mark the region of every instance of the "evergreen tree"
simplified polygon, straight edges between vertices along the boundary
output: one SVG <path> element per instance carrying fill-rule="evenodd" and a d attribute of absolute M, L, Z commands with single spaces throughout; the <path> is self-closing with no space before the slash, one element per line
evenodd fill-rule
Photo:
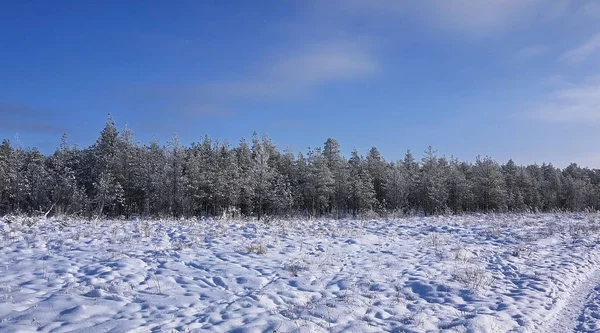
<path fill-rule="evenodd" d="M 273 194 L 271 191 L 272 189 L 272 183 L 275 175 L 272 168 L 269 163 L 270 156 L 270 150 L 267 143 L 267 139 L 263 138 L 263 142 L 259 141 L 257 134 L 254 132 L 253 139 L 252 153 L 253 161 L 251 174 L 252 184 L 252 191 L 254 194 L 254 200 L 256 204 L 257 214 L 258 220 L 260 220 L 264 209 L 263 204 L 270 199 Z"/>
<path fill-rule="evenodd" d="M 328 212 L 330 199 L 333 196 L 335 188 L 335 182 L 333 174 L 327 165 L 327 161 L 321 149 L 320 148 L 316 148 L 308 152 L 308 167 L 307 188 L 310 199 L 309 207 L 313 215 L 321 215 Z"/>
<path fill-rule="evenodd" d="M 96 183 L 94 183 L 94 189 L 96 194 L 95 199 L 97 206 L 97 217 L 103 216 L 106 207 L 111 208 L 111 211 L 115 211 L 115 207 L 122 205 L 124 200 L 123 191 L 121 186 L 110 172 L 106 171 L 101 173 Z"/>
<path fill-rule="evenodd" d="M 336 218 L 340 218 L 341 210 L 345 208 L 345 198 L 347 197 L 348 187 L 348 165 L 341 153 L 340 145 L 336 139 L 328 138 L 324 145 L 323 154 L 327 162 L 327 166 L 331 172 L 333 177 L 333 189 L 332 196 L 330 199 L 330 208 L 335 211 Z"/>
<path fill-rule="evenodd" d="M 51 192 L 50 191 L 50 178 L 45 163 L 46 159 L 35 147 L 25 153 L 24 172 L 24 177 L 26 180 L 26 185 L 23 189 L 25 203 L 24 210 L 30 213 L 34 211 L 45 214 L 52 205 L 50 201 Z"/>
<path fill-rule="evenodd" d="M 49 159 L 50 168 L 49 168 L 51 185 L 50 186 L 51 196 L 54 207 L 53 208 L 57 215 L 72 213 L 69 208 L 75 200 L 74 197 L 77 187 L 76 175 L 72 164 L 73 154 L 67 142 L 67 138 L 66 134 L 63 134 L 59 148 Z"/>
<path fill-rule="evenodd" d="M 366 162 L 369 173 L 373 182 L 373 186 L 375 193 L 376 204 L 381 207 L 385 207 L 386 205 L 385 199 L 386 195 L 385 191 L 386 169 L 386 163 L 385 161 L 376 147 L 372 147 L 369 151 L 366 157 Z"/>
<path fill-rule="evenodd" d="M 117 171 L 118 135 L 118 131 L 110 113 L 107 122 L 98 139 L 90 151 L 90 156 L 93 161 L 93 165 L 90 162 L 89 179 L 92 183 L 91 186 L 88 185 L 95 202 L 97 215 L 100 216 L 105 213 L 105 208 L 110 207 L 109 214 L 115 215 L 124 202 L 123 192 L 123 188 L 116 177 Z"/>
<path fill-rule="evenodd" d="M 459 162 L 456 158 L 452 158 L 450 162 L 448 174 L 446 178 L 446 185 L 448 193 L 448 199 L 447 204 L 450 209 L 456 214 L 467 211 L 471 208 L 471 190 L 469 182 L 467 178 L 466 170 L 471 169 L 468 164 Z"/>
<path fill-rule="evenodd" d="M 253 196 L 254 198 L 252 173 L 253 167 L 253 161 L 252 152 L 248 144 L 245 139 L 242 139 L 236 150 L 237 165 L 238 165 L 240 176 L 240 181 L 238 184 L 240 192 L 239 197 L 239 206 L 240 210 L 243 215 L 251 215 L 254 209 Z"/>
<path fill-rule="evenodd" d="M 473 191 L 478 208 L 484 211 L 497 210 L 501 210 L 505 208 L 505 192 L 503 186 L 503 179 L 500 166 L 488 156 L 482 159 L 478 156 L 473 167 Z"/>
<path fill-rule="evenodd" d="M 445 205 L 448 198 L 445 176 L 445 171 L 440 164 L 440 160 L 437 158 L 436 153 L 431 146 L 429 146 L 422 161 L 421 175 L 419 179 L 420 202 L 422 203 L 423 209 L 426 214 L 432 214 L 441 212 L 445 210 Z"/>
<path fill-rule="evenodd" d="M 9 141 L 5 139 L 0 146 L 0 214 L 4 215 L 5 214 L 13 210 L 12 201 L 12 197 L 13 195 L 12 190 L 13 176 L 11 163 L 13 151 Z"/>
<path fill-rule="evenodd" d="M 393 210 L 405 210 L 408 204 L 407 200 L 409 191 L 408 174 L 401 161 L 396 161 L 389 164 L 387 168 L 385 183 L 386 197 L 387 206 Z"/>
<path fill-rule="evenodd" d="M 410 209 L 411 210 L 417 210 L 421 204 L 420 200 L 419 185 L 419 172 L 420 170 L 418 162 L 417 163 L 410 150 L 407 150 L 405 157 L 402 163 L 406 171 L 407 178 L 408 184 L 408 195 L 407 197 Z"/>
<path fill-rule="evenodd" d="M 165 151 L 161 148 L 155 139 L 149 145 L 145 147 L 142 159 L 144 167 L 142 174 L 143 184 L 142 186 L 144 195 L 143 200 L 143 208 L 141 208 L 141 213 L 146 216 L 151 215 L 157 216 L 163 214 L 167 214 L 166 208 L 167 206 L 167 188 L 165 185 L 167 160 Z"/>
<path fill-rule="evenodd" d="M 363 158 L 359 155 L 357 150 L 355 148 L 352 152 L 349 162 L 350 173 L 349 188 L 349 199 L 352 212 L 354 216 L 368 209 L 372 209 L 376 200 L 375 196 L 375 192 L 372 179 L 370 174 L 368 171 L 366 163 Z"/>
<path fill-rule="evenodd" d="M 562 176 L 559 170 L 553 167 L 552 164 L 543 164 L 541 168 L 542 169 L 543 179 L 541 186 L 542 204 L 542 209 L 545 211 L 549 211 L 558 208 L 560 205 L 560 190 L 562 186 Z"/>
<path fill-rule="evenodd" d="M 525 183 L 519 175 L 519 168 L 511 158 L 506 164 L 502 166 L 502 170 L 504 178 L 506 193 L 506 199 L 507 209 L 511 211 L 522 211 L 526 207 L 524 200 L 523 190 L 525 187 Z"/>
<path fill-rule="evenodd" d="M 180 143 L 178 136 L 174 136 L 167 144 L 168 147 L 166 159 L 165 178 L 164 177 L 165 185 L 163 186 L 167 191 L 167 196 L 168 210 L 171 215 L 177 217 L 181 216 L 184 212 L 185 204 L 184 200 L 189 200 L 189 198 L 184 198 L 184 191 L 187 186 L 186 178 L 184 176 L 184 163 L 186 156 L 186 152 L 184 148 Z"/>
<path fill-rule="evenodd" d="M 127 218 L 132 214 L 140 211 L 144 204 L 143 175 L 143 164 L 142 151 L 139 146 L 135 141 L 133 132 L 127 127 L 118 135 L 116 146 L 117 154 L 115 160 L 115 170 L 114 172 L 117 183 L 122 185 L 124 201 L 123 202 L 124 214 Z"/>

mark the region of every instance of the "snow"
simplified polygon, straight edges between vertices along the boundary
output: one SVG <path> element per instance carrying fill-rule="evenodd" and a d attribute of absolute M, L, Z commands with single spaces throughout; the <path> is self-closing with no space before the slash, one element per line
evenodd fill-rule
<path fill-rule="evenodd" d="M 593 313 L 588 313 L 595 310 L 595 299 L 598 295 L 595 289 L 600 287 L 600 271 L 594 271 L 591 275 L 584 278 L 582 283 L 570 293 L 567 299 L 558 300 L 555 313 L 557 313 L 548 324 L 544 331 L 551 332 L 595 332 L 597 331 Z M 584 312 L 593 318 L 590 322 L 580 321 Z"/>
<path fill-rule="evenodd" d="M 31 226 L 17 221 L 0 223 L 0 332 L 173 332 L 196 331 L 227 332 L 569 332 L 598 332 L 600 313 L 600 256 L 598 252 L 600 216 L 590 214 L 531 214 L 526 215 L 480 215 L 449 217 L 419 217 L 391 220 L 303 220 L 259 222 L 253 221 L 186 220 L 128 221 L 40 220 Z"/>

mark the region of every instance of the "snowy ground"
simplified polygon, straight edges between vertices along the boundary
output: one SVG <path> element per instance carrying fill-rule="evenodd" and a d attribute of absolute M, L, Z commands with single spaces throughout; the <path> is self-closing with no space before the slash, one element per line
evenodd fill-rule
<path fill-rule="evenodd" d="M 600 215 L 545 214 L 415 218 L 374 221 L 275 221 L 268 224 L 239 221 L 17 221 L 10 224 L 0 221 L 0 332 L 173 332 L 196 331 L 227 332 L 528 332 L 597 332 L 600 328 Z"/>

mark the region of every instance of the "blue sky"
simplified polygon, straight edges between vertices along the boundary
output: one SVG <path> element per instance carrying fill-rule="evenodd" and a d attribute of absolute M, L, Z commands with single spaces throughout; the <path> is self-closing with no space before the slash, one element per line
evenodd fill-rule
<path fill-rule="evenodd" d="M 355 147 L 363 153 L 375 145 L 388 160 L 402 158 L 407 148 L 419 155 L 430 144 L 442 154 L 472 161 L 478 154 L 491 156 L 502 162 L 512 157 L 519 164 L 549 161 L 562 168 L 572 161 L 585 166 L 600 167 L 600 2 L 579 0 L 454 0 L 398 1 L 389 0 L 273 1 L 7 1 L 0 3 L 0 137 L 14 140 L 16 134 L 22 146 L 36 146 L 48 154 L 58 146 L 62 132 L 67 132 L 70 142 L 86 147 L 95 141 L 110 112 L 120 128 L 128 125 L 142 144 L 155 138 L 164 143 L 176 133 L 186 145 L 206 135 L 236 144 L 241 137 L 266 132 L 280 148 L 291 147 L 295 152 L 322 145 L 328 136 L 339 140 L 345 153 Z"/>

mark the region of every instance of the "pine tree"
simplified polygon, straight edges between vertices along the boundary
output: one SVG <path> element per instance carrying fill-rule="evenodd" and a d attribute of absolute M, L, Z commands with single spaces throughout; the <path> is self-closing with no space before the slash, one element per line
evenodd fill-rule
<path fill-rule="evenodd" d="M 526 182 L 519 178 L 519 167 L 517 167 L 514 161 L 511 158 L 506 164 L 502 166 L 502 170 L 504 178 L 505 187 L 506 191 L 506 199 L 507 209 L 511 211 L 521 211 L 525 208 L 524 193 L 523 191 L 526 187 Z"/>
<path fill-rule="evenodd" d="M 51 193 L 52 201 L 55 207 L 53 207 L 57 215 L 68 213 L 70 213 L 68 207 L 73 204 L 74 199 L 73 197 L 77 188 L 76 175 L 72 165 L 72 158 L 73 154 L 67 142 L 67 136 L 65 132 L 61 139 L 61 143 L 58 150 L 49 158 L 50 166 L 49 170 L 51 181 Z"/>
<path fill-rule="evenodd" d="M 144 166 L 142 174 L 143 190 L 144 195 L 143 202 L 143 207 L 141 211 L 143 215 L 158 215 L 169 212 L 165 211 L 167 199 L 166 197 L 167 189 L 165 185 L 167 160 L 165 151 L 161 148 L 156 140 L 152 140 L 150 144 L 145 147 L 143 155 Z"/>
<path fill-rule="evenodd" d="M 388 207 L 394 210 L 403 210 L 407 208 L 408 203 L 407 201 L 409 189 L 408 178 L 407 172 L 400 160 L 395 162 L 391 162 L 387 168 L 385 184 L 386 200 Z"/>
<path fill-rule="evenodd" d="M 419 181 L 419 173 L 420 169 L 418 164 L 414 158 L 410 150 L 407 150 L 405 157 L 402 163 L 406 171 L 408 186 L 408 196 L 407 196 L 409 207 L 414 210 L 418 209 L 421 203 L 420 204 Z"/>
<path fill-rule="evenodd" d="M 46 159 L 35 147 L 25 153 L 25 167 L 24 176 L 26 180 L 27 186 L 24 190 L 25 210 L 30 213 L 36 211 L 45 214 L 52 205 L 50 197 L 51 195 L 51 184 L 49 174 L 45 165 Z"/>
<path fill-rule="evenodd" d="M 386 195 L 385 191 L 386 169 L 386 163 L 385 161 L 376 147 L 372 147 L 367 154 L 366 159 L 367 168 L 373 182 L 373 186 L 375 193 L 376 204 L 380 207 L 385 207 L 386 205 L 385 199 Z"/>
<path fill-rule="evenodd" d="M 238 184 L 240 192 L 239 197 L 239 207 L 242 214 L 247 216 L 251 215 L 254 209 L 254 205 L 253 200 L 254 196 L 253 189 L 253 177 L 252 179 L 253 161 L 252 152 L 248 144 L 245 139 L 242 139 L 235 151 L 240 175 L 240 180 Z"/>
<path fill-rule="evenodd" d="M 421 169 L 421 175 L 419 179 L 420 202 L 422 203 L 424 212 L 427 214 L 432 214 L 444 211 L 448 195 L 446 186 L 445 173 L 435 152 L 431 146 L 429 146 L 422 161 L 423 165 Z"/>
<path fill-rule="evenodd" d="M 353 215 L 355 216 L 364 211 L 370 209 L 372 209 L 376 199 L 375 196 L 375 191 L 373 185 L 373 181 L 363 158 L 358 154 L 358 150 L 354 149 L 349 160 L 350 173 L 349 186 L 349 200 Z"/>
<path fill-rule="evenodd" d="M 446 180 L 446 185 L 448 193 L 448 207 L 456 214 L 469 210 L 471 206 L 471 189 L 467 177 L 466 170 L 471 169 L 468 164 L 459 162 L 457 158 L 452 158 L 450 162 L 449 171 Z"/>
<path fill-rule="evenodd" d="M 123 190 L 121 186 L 110 172 L 107 171 L 100 174 L 98 181 L 94 184 L 95 190 L 96 195 L 95 200 L 97 204 L 97 218 L 103 216 L 105 208 L 108 207 L 114 209 L 115 206 L 119 206 L 123 204 L 124 198 L 123 194 Z"/>
<path fill-rule="evenodd" d="M 315 148 L 314 150 L 310 150 L 308 155 L 309 171 L 309 175 L 308 182 L 310 186 L 311 200 L 312 215 L 320 215 L 328 212 L 330 199 L 333 196 L 335 188 L 335 183 L 334 176 L 327 164 L 327 161 L 320 148 Z"/>
<path fill-rule="evenodd" d="M 541 186 L 542 202 L 543 206 L 542 207 L 544 211 L 550 211 L 556 209 L 560 206 L 560 189 L 562 185 L 562 176 L 560 171 L 553 167 L 552 164 L 543 164 L 541 168 L 542 169 L 543 179 Z"/>
<path fill-rule="evenodd" d="M 117 155 L 115 159 L 115 177 L 118 183 L 122 185 L 124 198 L 123 202 L 125 216 L 128 217 L 132 214 L 139 212 L 140 208 L 144 205 L 143 181 L 143 167 L 142 151 L 139 146 L 135 141 L 133 132 L 127 127 L 118 135 L 116 144 Z"/>
<path fill-rule="evenodd" d="M 336 139 L 328 138 L 324 145 L 323 154 L 327 162 L 327 166 L 332 173 L 334 185 L 332 197 L 330 199 L 330 206 L 332 210 L 335 210 L 336 218 L 340 218 L 341 213 L 347 196 L 348 188 L 348 167 L 346 162 L 341 153 L 340 145 Z"/>
<path fill-rule="evenodd" d="M 95 199 L 97 216 L 99 217 L 103 215 L 107 206 L 111 209 L 109 213 L 114 215 L 124 202 L 123 195 L 123 188 L 116 177 L 117 172 L 118 152 L 118 131 L 110 113 L 107 122 L 98 139 L 90 151 L 90 156 L 94 163 L 90 165 L 89 174 L 89 178 L 92 183 L 90 189 Z"/>
<path fill-rule="evenodd" d="M 12 184 L 11 160 L 13 152 L 9 141 L 5 139 L 0 146 L 0 215 L 3 215 L 11 211 L 12 211 L 12 190 Z"/>
<path fill-rule="evenodd" d="M 285 212 L 286 215 L 291 216 L 293 213 L 294 206 L 298 204 L 296 200 L 297 196 L 296 193 L 298 190 L 299 178 L 296 172 L 295 158 L 293 152 L 289 148 L 284 150 L 283 154 L 280 157 L 276 167 L 277 173 L 280 178 L 277 182 L 278 193 L 283 193 L 279 204 L 281 212 Z"/>
<path fill-rule="evenodd" d="M 503 186 L 504 180 L 499 165 L 489 157 L 482 159 L 478 156 L 473 167 L 473 192 L 475 196 L 477 205 L 482 211 L 499 210 L 505 209 L 505 192 Z"/>
<path fill-rule="evenodd" d="M 253 161 L 251 174 L 252 178 L 252 189 L 255 196 L 254 200 L 256 203 L 258 220 L 260 220 L 263 213 L 263 205 L 266 199 L 270 198 L 271 183 L 273 179 L 273 172 L 269 164 L 270 153 L 264 142 L 260 142 L 255 132 L 253 139 L 252 153 Z"/>
<path fill-rule="evenodd" d="M 168 192 L 168 210 L 172 216 L 178 217 L 184 214 L 184 191 L 187 184 L 186 179 L 184 176 L 184 163 L 186 156 L 186 152 L 179 140 L 178 136 L 174 136 L 167 144 L 168 147 L 166 159 L 167 165 L 165 169 L 165 187 Z"/>

